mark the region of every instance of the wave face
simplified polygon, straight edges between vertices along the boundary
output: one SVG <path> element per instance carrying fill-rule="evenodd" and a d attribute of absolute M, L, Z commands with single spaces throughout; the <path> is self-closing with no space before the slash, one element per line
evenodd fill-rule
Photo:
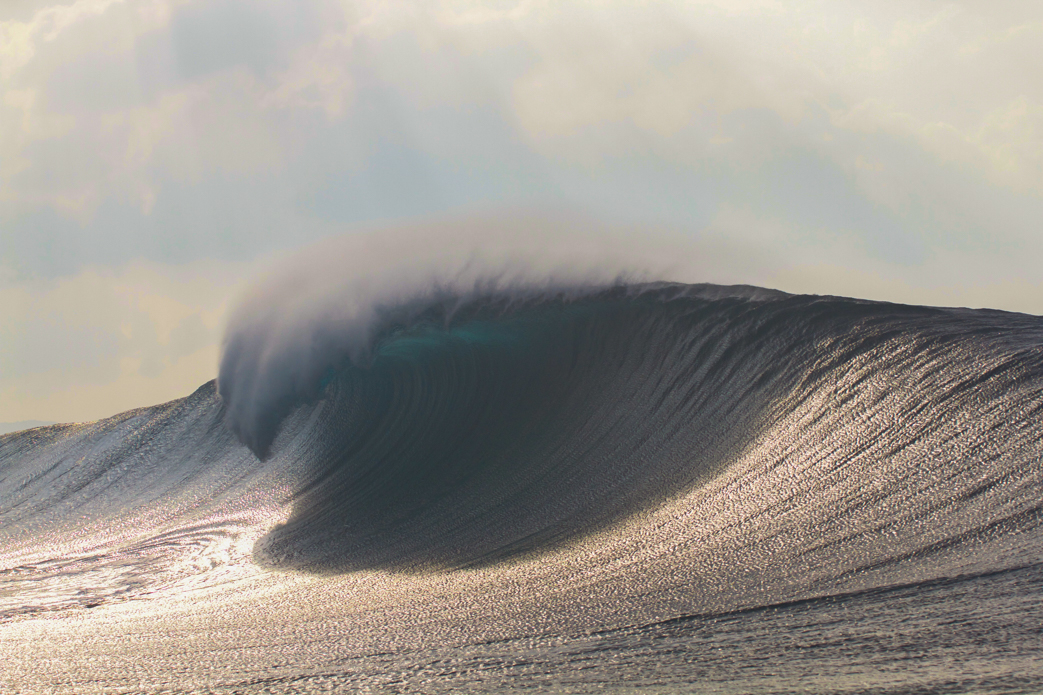
<path fill-rule="evenodd" d="M 512 659 L 522 659 L 532 682 L 578 693 L 640 673 L 648 688 L 684 689 L 698 671 L 706 689 L 786 683 L 785 688 L 832 691 L 952 686 L 952 691 L 1030 691 L 1043 675 L 1038 633 L 1043 552 L 1043 318 L 994 311 L 914 307 L 830 297 L 793 296 L 755 288 L 665 284 L 555 283 L 520 288 L 469 282 L 466 293 L 448 286 L 353 312 L 353 327 L 269 335 L 264 320 L 243 321 L 230 333 L 219 379 L 185 399 L 88 425 L 47 427 L 0 437 L 0 608 L 7 621 L 0 635 L 16 646 L 49 639 L 52 671 L 17 661 L 11 681 L 24 689 L 65 684 L 77 690 L 158 687 L 292 690 L 296 686 L 439 690 L 511 688 Z M 922 640 L 930 632 L 934 651 L 894 683 L 892 666 L 910 658 L 894 639 Z M 117 644 L 123 662 L 151 667 L 117 676 L 97 665 Z M 791 657 L 793 637 L 831 647 Z M 956 667 L 972 653 L 989 655 L 987 666 Z M 563 681 L 582 652 L 585 676 Z M 772 675 L 759 666 L 764 653 L 779 656 Z M 865 660 L 837 638 L 864 641 Z M 828 682 L 804 677 L 824 670 L 839 675 Z M 59 678 L 58 663 L 84 664 Z M 731 649 L 724 667 L 708 654 Z M 144 614 L 165 626 L 158 637 Z"/>

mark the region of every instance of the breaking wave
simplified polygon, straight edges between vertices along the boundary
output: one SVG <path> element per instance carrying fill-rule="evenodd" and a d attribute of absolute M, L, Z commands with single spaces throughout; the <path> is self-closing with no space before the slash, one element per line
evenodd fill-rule
<path fill-rule="evenodd" d="M 736 543 L 748 553 L 769 534 L 802 530 L 786 547 L 796 563 L 818 556 L 840 578 L 913 561 L 952 546 L 978 542 L 984 535 L 1036 522 L 1041 502 L 1024 491 L 1041 472 L 1037 423 L 1043 367 L 1038 319 L 1001 313 L 920 308 L 833 298 L 799 297 L 745 287 L 622 284 L 614 286 L 429 294 L 422 300 L 374 310 L 361 343 L 310 352 L 315 361 L 291 379 L 296 391 L 274 397 L 277 408 L 240 432 L 257 453 L 265 454 L 282 418 L 299 402 L 321 400 L 321 413 L 295 457 L 307 460 L 289 518 L 258 543 L 255 559 L 268 566 L 330 571 L 379 567 L 414 569 L 474 566 L 532 555 L 606 528 L 694 492 L 707 498 L 685 514 L 705 532 L 723 533 L 737 519 L 707 512 L 713 508 L 739 510 L 754 537 Z M 221 372 L 221 392 L 232 413 L 236 394 Z"/>
<path fill-rule="evenodd" d="M 0 593 L 7 618 L 206 590 L 253 570 L 270 578 L 316 578 L 305 599 L 285 601 L 274 611 L 289 626 L 295 611 L 349 621 L 357 654 L 423 639 L 433 628 L 427 606 L 439 605 L 438 631 L 448 643 L 640 625 L 696 614 L 711 615 L 753 607 L 1039 567 L 1043 505 L 1043 318 L 994 311 L 916 307 L 832 297 L 797 296 L 756 288 L 633 282 L 611 278 L 543 282 L 479 281 L 467 275 L 401 293 L 376 292 L 335 316 L 327 299 L 321 311 L 303 314 L 295 301 L 253 306 L 231 326 L 218 380 L 185 399 L 86 425 L 41 428 L 0 437 L 0 527 L 7 594 Z M 252 639 L 263 644 L 268 628 L 255 625 Z"/>

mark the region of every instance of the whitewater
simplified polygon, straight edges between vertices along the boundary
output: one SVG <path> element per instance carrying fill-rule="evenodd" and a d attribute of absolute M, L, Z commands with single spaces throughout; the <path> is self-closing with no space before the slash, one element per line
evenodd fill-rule
<path fill-rule="evenodd" d="M 1011 693 L 1043 690 L 1043 318 L 1000 311 L 920 307 L 759 289 L 542 274 L 540 282 L 466 263 L 438 278 L 407 268 L 392 281 L 311 282 L 293 271 L 247 296 L 230 322 L 218 378 L 185 398 L 87 424 L 55 425 L 0 436 L 0 692 L 674 692 Z"/>

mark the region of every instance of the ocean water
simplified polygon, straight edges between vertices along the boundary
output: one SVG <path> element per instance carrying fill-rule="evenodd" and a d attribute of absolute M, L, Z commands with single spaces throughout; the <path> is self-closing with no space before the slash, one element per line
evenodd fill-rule
<path fill-rule="evenodd" d="M 229 335 L 219 378 L 183 399 L 87 424 L 42 427 L 0 436 L 0 692 L 264 692 L 1043 693 L 1043 318 L 995 311 L 928 308 L 739 288 L 661 284 L 560 291 L 446 293 L 374 309 L 364 331 L 317 330 L 277 342 L 253 323 Z"/>

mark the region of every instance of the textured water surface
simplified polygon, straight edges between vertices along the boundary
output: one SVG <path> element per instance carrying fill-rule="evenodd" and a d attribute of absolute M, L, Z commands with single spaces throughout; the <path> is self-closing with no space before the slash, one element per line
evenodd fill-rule
<path fill-rule="evenodd" d="M 347 354 L 246 406 L 240 400 L 258 389 L 249 361 L 184 399 L 89 424 L 51 426 L 0 436 L 0 690 L 19 692 L 599 692 L 1042 692 L 1043 318 L 998 312 L 935 309 L 707 286 L 652 285 L 578 294 L 439 298 L 377 321 L 366 352 Z"/>

